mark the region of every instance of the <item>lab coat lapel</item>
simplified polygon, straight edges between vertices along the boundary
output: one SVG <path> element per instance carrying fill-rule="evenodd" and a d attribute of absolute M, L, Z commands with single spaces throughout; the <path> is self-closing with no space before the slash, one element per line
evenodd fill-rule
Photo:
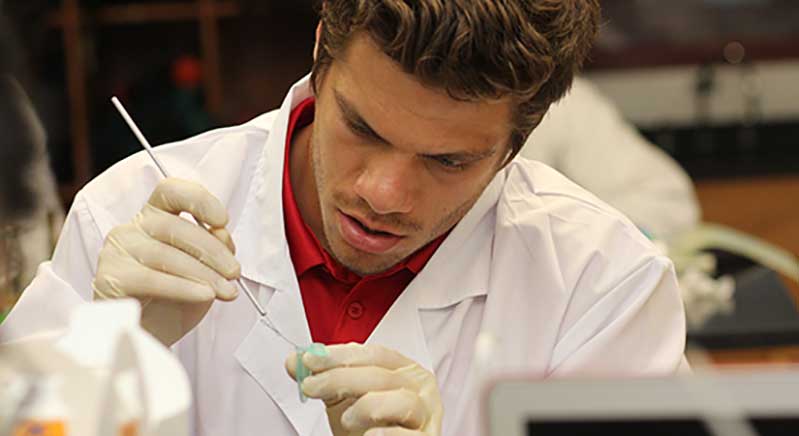
<path fill-rule="evenodd" d="M 296 280 L 290 258 L 288 244 L 285 236 L 282 199 L 282 186 L 285 148 L 288 123 L 292 108 L 312 95 L 307 77 L 294 85 L 276 114 L 267 114 L 253 120 L 246 124 L 269 131 L 268 136 L 252 179 L 247 182 L 250 186 L 241 215 L 234 230 L 233 237 L 237 245 L 237 257 L 240 261 L 244 277 L 276 289 L 290 289 Z"/>
<path fill-rule="evenodd" d="M 391 307 L 367 341 L 370 344 L 379 344 L 395 350 L 415 361 L 432 372 L 437 364 L 428 346 L 428 335 L 436 332 L 426 332 L 421 312 L 425 310 L 450 310 L 462 300 L 488 294 L 489 269 L 495 212 L 495 206 L 504 182 L 504 172 L 500 172 L 489 185 L 470 211 L 451 232 L 424 268 L 409 285 Z"/>
<path fill-rule="evenodd" d="M 429 370 L 433 371 L 433 364 L 419 316 L 415 295 L 406 289 L 395 302 L 367 340 L 366 344 L 378 344 L 397 351 Z"/>
<path fill-rule="evenodd" d="M 287 375 L 284 365 L 285 358 L 295 349 L 259 320 L 252 328 L 247 336 L 236 352 L 236 357 L 247 373 L 259 384 L 285 416 L 300 436 L 319 435 L 330 434 L 324 431 L 328 425 L 319 425 L 319 419 L 327 419 L 322 401 L 311 400 L 305 403 L 300 402 L 297 384 Z M 282 301 L 270 303 L 268 310 L 276 316 L 293 304 L 282 297 Z M 280 320 L 273 319 L 282 333 L 287 334 L 279 325 L 286 325 L 283 315 Z M 287 293 L 279 290 L 274 297 Z M 300 343 L 307 344 L 308 340 Z"/>
<path fill-rule="evenodd" d="M 284 231 L 282 199 L 282 178 L 287 125 L 291 109 L 310 95 L 307 77 L 293 87 L 277 114 L 267 121 L 271 124 L 262 126 L 270 132 L 253 179 L 242 215 L 234 232 L 234 238 L 239 245 L 237 257 L 242 261 L 242 275 L 260 285 L 257 296 L 278 331 L 297 344 L 306 345 L 312 342 Z M 297 384 L 287 376 L 283 362 L 295 349 L 267 326 L 263 320 L 258 318 L 236 352 L 236 357 L 244 369 L 261 387 L 281 410 L 299 435 L 325 434 L 326 425 L 318 425 L 319 420 L 326 417 L 322 403 L 318 401 L 300 402 Z M 250 123 L 258 126 L 258 118 Z"/>

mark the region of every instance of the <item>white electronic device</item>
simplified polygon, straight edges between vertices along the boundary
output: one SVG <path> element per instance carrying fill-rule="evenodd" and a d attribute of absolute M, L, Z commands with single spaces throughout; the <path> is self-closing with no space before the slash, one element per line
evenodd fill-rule
<path fill-rule="evenodd" d="M 673 436 L 770 436 L 799 435 L 799 368 L 772 370 L 742 370 L 684 375 L 664 378 L 624 379 L 559 379 L 539 380 L 512 378 L 497 381 L 486 392 L 484 400 L 484 420 L 490 436 L 549 436 L 558 435 L 581 436 Z"/>

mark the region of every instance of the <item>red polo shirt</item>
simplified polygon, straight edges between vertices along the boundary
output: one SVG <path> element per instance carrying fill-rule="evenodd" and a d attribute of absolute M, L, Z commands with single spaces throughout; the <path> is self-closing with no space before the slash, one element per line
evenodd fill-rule
<path fill-rule="evenodd" d="M 287 133 L 282 194 L 283 198 L 285 228 L 291 256 L 298 281 L 311 334 L 313 341 L 328 344 L 355 342 L 364 343 L 369 336 L 403 290 L 424 266 L 443 240 L 444 236 L 437 238 L 405 260 L 384 273 L 362 277 L 352 272 L 337 262 L 324 250 L 307 224 L 303 221 L 297 206 L 290 180 L 289 166 L 291 139 L 295 131 L 311 123 L 314 116 L 314 98 L 309 98 L 300 103 L 291 113 Z"/>

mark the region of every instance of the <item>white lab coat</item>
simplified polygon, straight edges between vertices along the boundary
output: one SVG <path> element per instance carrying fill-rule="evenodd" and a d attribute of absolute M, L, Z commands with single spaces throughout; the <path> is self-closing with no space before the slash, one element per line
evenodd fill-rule
<path fill-rule="evenodd" d="M 673 373 L 681 363 L 685 335 L 683 311 L 670 260 L 660 255 L 627 219 L 545 165 L 520 159 L 501 171 L 383 318 L 367 342 L 392 347 L 436 373 L 445 411 L 443 435 L 469 436 L 482 433 L 476 423 L 481 396 L 473 366 L 474 345 L 479 332 L 488 332 L 498 339 L 489 365 L 499 370 L 522 371 L 539 376 L 597 375 L 606 374 L 637 376 Z M 226 204 L 243 276 L 284 334 L 298 343 L 309 343 L 310 336 L 284 233 L 281 188 L 286 128 L 290 110 L 311 93 L 307 78 L 295 85 L 280 109 L 240 126 L 212 131 L 185 141 L 157 148 L 157 152 L 175 176 L 199 181 Z M 292 348 L 259 322 L 251 303 L 243 296 L 230 303 L 216 302 L 204 320 L 174 347 L 189 375 L 195 395 L 194 424 L 196 435 L 325 435 L 330 433 L 321 402 L 300 403 L 295 383 L 287 377 L 282 363 Z M 145 155 L 141 153 L 121 162 L 90 183 L 77 195 L 53 260 L 43 266 L 0 331 L 4 341 L 62 325 L 71 306 L 92 298 L 91 282 L 104 236 L 114 227 L 133 218 L 161 177 Z"/>
<path fill-rule="evenodd" d="M 665 153 L 649 142 L 616 110 L 615 106 L 588 81 L 578 77 L 567 95 L 552 106 L 539 126 L 532 132 L 520 153 L 525 157 L 545 163 L 561 172 L 580 185 L 625 214 L 636 224 L 660 239 L 668 239 L 695 226 L 700 219 L 700 208 L 691 180 L 681 167 Z"/>

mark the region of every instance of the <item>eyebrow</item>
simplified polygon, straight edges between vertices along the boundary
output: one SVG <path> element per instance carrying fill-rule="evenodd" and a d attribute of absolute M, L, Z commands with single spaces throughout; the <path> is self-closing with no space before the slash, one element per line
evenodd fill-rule
<path fill-rule="evenodd" d="M 373 129 L 363 118 L 348 100 L 336 90 L 333 90 L 335 99 L 344 117 L 349 124 L 376 140 L 387 145 L 392 145 L 389 141 L 384 138 Z M 496 153 L 498 147 L 495 146 L 487 150 L 478 152 L 470 152 L 466 151 L 436 154 L 421 154 L 420 156 L 427 158 L 445 158 L 465 162 L 475 162 L 489 157 Z"/>
<path fill-rule="evenodd" d="M 340 94 L 337 90 L 333 90 L 335 99 L 347 122 L 351 124 L 370 136 L 379 141 L 386 144 L 391 144 L 380 135 L 363 119 L 355 108 L 349 103 L 345 97 Z"/>

